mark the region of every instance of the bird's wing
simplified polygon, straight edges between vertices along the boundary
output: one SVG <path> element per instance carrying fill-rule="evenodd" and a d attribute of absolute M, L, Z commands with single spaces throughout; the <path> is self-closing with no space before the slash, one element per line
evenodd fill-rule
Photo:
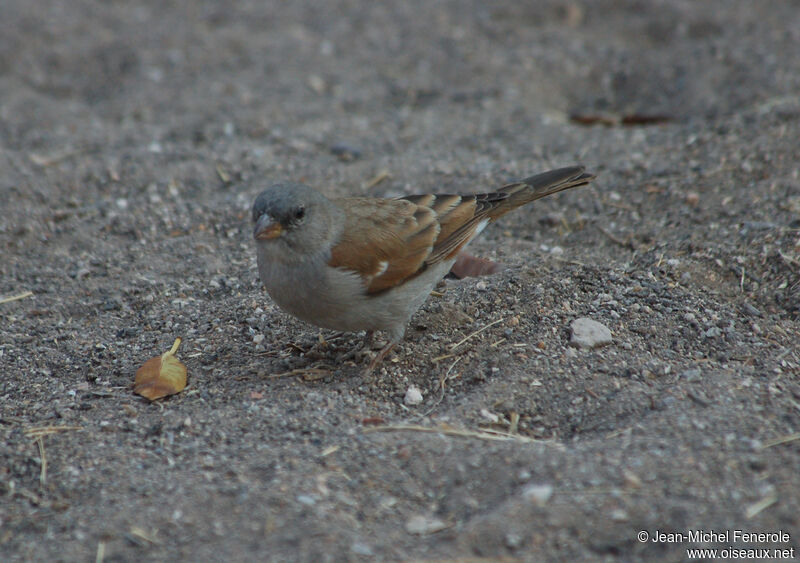
<path fill-rule="evenodd" d="M 459 251 L 477 235 L 491 221 L 520 205 L 561 190 L 588 183 L 594 177 L 583 173 L 582 167 L 571 167 L 548 172 L 502 187 L 498 192 L 470 195 L 426 194 L 391 200 L 368 198 L 343 198 L 336 202 L 344 210 L 346 219 L 342 237 L 333 248 L 329 266 L 356 272 L 362 277 L 367 293 L 374 294 L 390 289 L 417 275 L 430 265 L 455 258 Z"/>

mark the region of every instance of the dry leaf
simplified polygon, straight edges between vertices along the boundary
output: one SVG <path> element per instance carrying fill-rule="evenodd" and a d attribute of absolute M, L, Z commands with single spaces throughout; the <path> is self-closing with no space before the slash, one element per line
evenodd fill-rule
<path fill-rule="evenodd" d="M 181 338 L 176 338 L 172 348 L 160 356 L 151 359 L 144 363 L 136 372 L 134 387 L 134 392 L 143 396 L 152 401 L 181 391 L 185 388 L 187 380 L 187 367 L 174 356 L 181 342 Z"/>

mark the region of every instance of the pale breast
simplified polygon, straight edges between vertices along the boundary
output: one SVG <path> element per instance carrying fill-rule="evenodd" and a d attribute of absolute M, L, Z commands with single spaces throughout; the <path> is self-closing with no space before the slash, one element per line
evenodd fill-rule
<path fill-rule="evenodd" d="M 321 327 L 344 331 L 375 330 L 388 331 L 392 337 L 401 337 L 411 316 L 424 302 L 437 282 L 449 271 L 453 261 L 439 263 L 398 287 L 375 295 L 366 295 L 365 289 L 359 277 L 353 272 L 331 268 L 321 261 L 313 265 L 308 263 L 288 265 L 268 261 L 259 256 L 259 275 L 270 296 L 281 309 L 304 321 Z"/>

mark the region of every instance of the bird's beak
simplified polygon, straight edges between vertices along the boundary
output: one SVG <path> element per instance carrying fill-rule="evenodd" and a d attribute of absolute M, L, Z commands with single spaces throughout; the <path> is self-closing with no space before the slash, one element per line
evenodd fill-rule
<path fill-rule="evenodd" d="M 259 217 L 256 223 L 253 234 L 254 239 L 259 240 L 270 240 L 279 237 L 283 232 L 283 228 L 281 224 L 274 221 L 268 214 L 264 214 Z"/>

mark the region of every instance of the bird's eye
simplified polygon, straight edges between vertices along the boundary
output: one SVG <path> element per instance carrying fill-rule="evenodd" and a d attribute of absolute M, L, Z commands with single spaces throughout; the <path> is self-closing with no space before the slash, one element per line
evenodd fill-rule
<path fill-rule="evenodd" d="M 304 207 L 300 207 L 295 210 L 294 216 L 295 220 L 302 220 L 305 216 L 305 209 Z"/>

